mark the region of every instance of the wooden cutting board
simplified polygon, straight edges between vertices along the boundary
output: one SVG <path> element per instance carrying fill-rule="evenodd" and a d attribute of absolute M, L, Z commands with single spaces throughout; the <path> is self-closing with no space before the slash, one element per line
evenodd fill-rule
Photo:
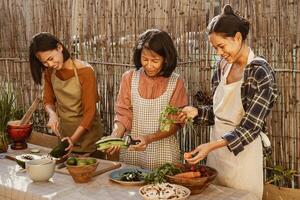
<path fill-rule="evenodd" d="M 110 160 L 96 159 L 99 160 L 99 164 L 93 176 L 96 176 L 117 168 L 121 167 L 121 163 L 117 162 L 109 161 Z M 63 174 L 70 175 L 66 167 L 65 166 L 61 168 L 59 166 L 61 165 L 57 165 L 55 169 L 55 172 L 61 173 Z"/>
<path fill-rule="evenodd" d="M 31 149 L 33 148 L 37 148 L 41 151 L 36 155 L 43 155 L 47 154 L 50 150 L 49 148 L 45 148 L 43 147 L 37 146 L 30 144 L 30 145 L 27 149 L 21 150 L 13 150 L 9 149 L 6 155 L 7 160 L 8 159 L 15 160 L 15 157 L 18 155 L 26 153 L 31 153 Z M 117 162 L 109 161 L 110 160 L 96 159 L 99 160 L 99 164 L 95 172 L 94 176 L 105 173 L 106 172 L 121 167 L 121 163 Z M 59 168 L 59 165 L 60 167 L 62 163 L 56 165 L 55 171 L 62 174 L 70 175 L 66 167 Z"/>

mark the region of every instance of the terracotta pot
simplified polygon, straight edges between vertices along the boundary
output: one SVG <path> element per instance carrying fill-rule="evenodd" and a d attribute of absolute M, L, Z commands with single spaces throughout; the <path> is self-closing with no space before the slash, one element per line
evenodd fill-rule
<path fill-rule="evenodd" d="M 18 125 L 18 121 L 10 121 L 9 123 L 8 121 L 7 130 L 8 136 L 11 138 L 12 142 L 11 149 L 19 150 L 22 149 L 26 149 L 27 147 L 26 139 L 29 137 L 32 131 L 32 123 L 23 125 Z"/>
<path fill-rule="evenodd" d="M 264 187 L 264 191 L 263 200 L 299 200 L 300 198 L 300 189 L 294 189 L 290 188 L 280 187 L 270 184 L 265 184 Z"/>

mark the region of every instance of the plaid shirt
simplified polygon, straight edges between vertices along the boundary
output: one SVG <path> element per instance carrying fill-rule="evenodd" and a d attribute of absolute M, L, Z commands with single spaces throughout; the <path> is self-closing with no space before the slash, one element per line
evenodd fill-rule
<path fill-rule="evenodd" d="M 277 88 L 275 80 L 275 73 L 273 68 L 264 59 L 256 57 L 245 67 L 244 74 L 244 80 L 241 87 L 241 95 L 243 107 L 245 111 L 245 114 L 238 125 L 237 125 L 233 131 L 224 134 L 222 138 L 228 141 L 228 149 L 236 155 L 244 149 L 244 146 L 255 140 L 259 135 L 261 131 L 266 132 L 265 120 L 271 109 L 272 108 L 277 97 Z M 203 105 L 198 107 L 198 116 L 195 120 L 196 123 L 202 123 L 210 125 L 214 125 L 214 120 L 213 105 Z M 216 89 L 220 82 L 221 78 L 220 62 L 217 63 L 218 68 L 215 72 L 212 79 L 212 93 L 214 94 Z"/>

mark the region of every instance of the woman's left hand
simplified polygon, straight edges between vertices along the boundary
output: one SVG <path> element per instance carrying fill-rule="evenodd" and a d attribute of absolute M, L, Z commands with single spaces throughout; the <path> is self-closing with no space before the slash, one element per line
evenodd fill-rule
<path fill-rule="evenodd" d="M 207 156 L 211 150 L 210 143 L 204 143 L 206 144 L 202 144 L 197 147 L 193 151 L 189 152 L 190 154 L 195 155 L 195 156 L 191 158 L 187 158 L 186 161 L 191 164 L 196 164 L 200 161 L 207 157 Z"/>
<path fill-rule="evenodd" d="M 135 137 L 134 136 L 133 140 L 140 140 L 140 143 L 139 143 L 135 145 L 130 145 L 128 149 L 128 150 L 133 151 L 145 151 L 147 147 L 150 142 L 151 141 L 149 141 L 147 136 L 143 136 L 139 135 L 141 136 Z"/>
<path fill-rule="evenodd" d="M 65 156 L 64 154 L 64 157 L 68 157 L 68 155 L 72 152 L 74 145 L 74 144 L 71 138 L 69 137 L 65 137 L 61 139 L 63 140 L 61 141 L 67 140 L 69 144 L 69 145 L 66 149 L 65 147 L 65 151 L 69 151 L 68 152 Z"/>

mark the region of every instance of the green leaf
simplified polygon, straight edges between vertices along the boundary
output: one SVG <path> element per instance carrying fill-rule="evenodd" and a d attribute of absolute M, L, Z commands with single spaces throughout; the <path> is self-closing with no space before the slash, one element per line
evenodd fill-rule
<path fill-rule="evenodd" d="M 166 132 L 170 131 L 171 125 L 175 123 L 175 120 L 169 118 L 170 114 L 171 115 L 179 114 L 180 113 L 182 109 L 174 107 L 170 105 L 168 105 L 160 114 L 159 120 L 160 124 L 160 131 Z M 193 120 L 192 118 L 188 118 L 187 125 L 193 127 Z"/>

